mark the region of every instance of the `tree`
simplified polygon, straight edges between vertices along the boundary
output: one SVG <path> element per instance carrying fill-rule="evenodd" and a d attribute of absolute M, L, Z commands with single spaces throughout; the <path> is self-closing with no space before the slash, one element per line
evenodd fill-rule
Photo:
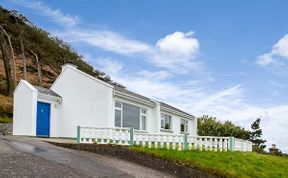
<path fill-rule="evenodd" d="M 198 135 L 203 136 L 234 136 L 234 137 L 246 140 L 249 138 L 249 131 L 245 130 L 245 129 L 235 125 L 230 121 L 226 121 L 223 123 L 219 121 L 217 121 L 216 117 L 212 117 L 207 115 L 201 116 L 203 117 L 198 118 Z"/>
<path fill-rule="evenodd" d="M 40 62 L 38 58 L 38 55 L 34 52 L 31 50 L 31 52 L 35 57 L 37 65 L 37 69 L 38 73 L 37 71 L 38 75 L 38 85 L 41 86 L 42 86 L 42 74 Z"/>
<path fill-rule="evenodd" d="M 16 10 L 12 10 L 11 12 L 10 10 L 10 14 L 15 17 L 16 22 L 19 33 L 19 39 L 21 48 L 21 52 L 23 63 L 23 67 L 24 79 L 27 80 L 27 63 L 25 53 L 23 38 L 24 34 L 23 36 L 24 30 L 23 31 L 22 27 L 20 23 L 24 23 L 27 24 L 32 25 L 28 19 L 17 11 Z"/>
<path fill-rule="evenodd" d="M 24 79 L 27 80 L 27 68 L 26 59 L 24 46 L 23 41 L 23 37 L 22 39 L 23 34 L 23 30 L 22 30 L 19 28 L 20 31 L 19 36 L 20 43 L 21 47 L 21 51 L 23 63 L 23 67 Z"/>
<path fill-rule="evenodd" d="M 3 62 L 4 64 L 6 79 L 6 95 L 8 96 L 10 93 L 11 80 L 10 71 L 11 73 L 10 68 L 10 64 L 9 55 L 8 53 L 6 40 L 3 33 L 0 33 L 0 48 L 2 55 Z"/>
<path fill-rule="evenodd" d="M 281 150 L 277 148 L 276 149 L 276 144 L 272 144 L 272 146 L 273 147 L 269 148 L 269 154 L 276 155 L 280 155 L 281 157 L 282 153 Z"/>
<path fill-rule="evenodd" d="M 11 41 L 11 39 L 7 32 L 6 31 L 3 27 L 4 26 L 0 25 L 0 28 L 5 35 L 6 35 L 10 49 L 12 62 L 13 63 L 14 79 L 14 89 L 17 85 L 17 81 L 16 68 L 15 60 L 14 51 Z"/>
<path fill-rule="evenodd" d="M 262 129 L 260 128 L 260 124 L 261 120 L 262 119 L 258 118 L 251 124 L 251 127 L 252 131 L 250 132 L 250 136 L 249 140 L 253 143 L 253 151 L 254 151 L 258 152 L 263 153 L 266 146 L 264 143 L 267 141 L 261 138 L 262 134 Z"/>

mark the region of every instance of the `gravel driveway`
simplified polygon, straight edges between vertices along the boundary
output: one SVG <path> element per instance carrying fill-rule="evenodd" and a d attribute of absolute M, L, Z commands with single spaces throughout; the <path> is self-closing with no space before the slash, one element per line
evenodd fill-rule
<path fill-rule="evenodd" d="M 25 137 L 13 136 L 0 136 L 0 177 L 51 177 L 55 178 L 74 177 L 103 177 L 112 178 L 120 177 L 118 178 L 130 177 L 157 178 L 164 177 L 168 178 L 174 176 L 126 161 L 107 156 L 81 151 L 67 149 L 54 146 L 38 139 Z"/>

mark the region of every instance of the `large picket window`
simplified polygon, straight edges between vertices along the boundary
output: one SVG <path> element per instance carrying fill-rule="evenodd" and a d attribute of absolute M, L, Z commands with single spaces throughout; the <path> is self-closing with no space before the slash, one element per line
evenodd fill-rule
<path fill-rule="evenodd" d="M 138 130 L 146 130 L 147 114 L 147 110 L 138 106 L 133 105 L 117 101 L 115 103 L 115 126 L 118 127 L 131 127 Z"/>

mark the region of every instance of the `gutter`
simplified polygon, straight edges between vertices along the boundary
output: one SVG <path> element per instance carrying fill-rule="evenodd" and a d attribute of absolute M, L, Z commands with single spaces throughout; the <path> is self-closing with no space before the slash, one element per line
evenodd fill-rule
<path fill-rule="evenodd" d="M 136 97 L 120 92 L 116 91 L 113 91 L 113 95 L 116 96 L 131 100 L 136 102 L 144 104 L 150 106 L 155 106 L 155 105 L 151 103 L 155 103 L 151 100 L 149 101 Z"/>

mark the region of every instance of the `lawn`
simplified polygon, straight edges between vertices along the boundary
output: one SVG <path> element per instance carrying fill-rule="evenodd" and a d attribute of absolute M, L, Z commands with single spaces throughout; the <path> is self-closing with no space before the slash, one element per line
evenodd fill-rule
<path fill-rule="evenodd" d="M 162 149 L 152 149 L 140 147 L 132 147 L 131 149 L 135 151 L 142 152 L 153 155 L 159 158 L 179 163 L 183 165 L 189 166 L 206 172 L 220 176 L 227 177 L 240 177 L 238 178 L 255 177 L 274 177 L 272 178 L 288 177 L 288 157 L 275 156 L 271 155 L 267 155 L 255 153 L 233 152 L 219 152 L 197 151 L 181 151 Z"/>

